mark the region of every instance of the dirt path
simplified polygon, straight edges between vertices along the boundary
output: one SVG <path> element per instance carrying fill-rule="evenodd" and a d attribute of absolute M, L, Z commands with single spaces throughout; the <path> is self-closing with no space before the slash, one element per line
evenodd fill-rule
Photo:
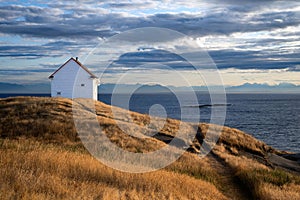
<path fill-rule="evenodd" d="M 216 170 L 220 177 L 219 183 L 222 183 L 221 188 L 219 188 L 224 195 L 233 200 L 248 200 L 252 199 L 251 191 L 236 177 L 234 173 L 235 173 L 233 169 L 228 166 L 224 161 L 215 154 L 211 152 L 207 156 L 207 157 L 212 168 Z"/>

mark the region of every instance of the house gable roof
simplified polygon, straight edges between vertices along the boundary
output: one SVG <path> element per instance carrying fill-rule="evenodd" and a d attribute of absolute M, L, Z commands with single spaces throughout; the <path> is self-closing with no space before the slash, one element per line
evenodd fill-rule
<path fill-rule="evenodd" d="M 55 74 L 59 71 L 68 63 L 72 60 L 75 62 L 83 69 L 92 77 L 90 78 L 99 78 L 87 69 L 89 68 L 86 67 L 81 63 L 77 60 L 72 57 L 73 58 L 71 58 L 61 66 L 53 73 L 48 77 L 49 79 L 53 78 Z"/>

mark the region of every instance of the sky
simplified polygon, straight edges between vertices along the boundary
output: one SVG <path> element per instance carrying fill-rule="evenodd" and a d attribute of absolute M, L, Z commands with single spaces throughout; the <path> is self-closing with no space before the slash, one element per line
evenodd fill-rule
<path fill-rule="evenodd" d="M 195 85 L 201 85 L 205 84 L 195 68 L 189 67 L 186 61 L 177 57 L 177 52 L 169 46 L 184 49 L 172 36 L 164 38 L 157 29 L 174 31 L 175 35 L 180 33 L 184 38 L 188 38 L 202 51 L 206 52 L 217 68 L 224 85 L 229 86 L 241 85 L 245 83 L 266 83 L 272 85 L 282 83 L 289 83 L 300 85 L 300 2 L 296 0 L 246 0 L 242 1 L 234 0 L 164 0 L 160 1 L 152 0 L 103 1 L 85 0 L 46 1 L 38 0 L 0 1 L 0 82 L 26 84 L 49 83 L 48 76 L 71 57 L 77 57 L 98 76 L 106 69 L 105 74 L 102 78 L 102 83 L 114 83 L 119 81 L 123 83 L 140 83 L 144 81 L 169 85 L 182 86 L 186 84 Z M 146 44 L 140 43 L 131 46 L 115 43 L 108 49 L 104 48 L 106 42 L 127 32 L 137 35 L 155 38 L 155 42 L 148 40 Z M 147 27 L 157 27 L 151 32 L 146 31 L 142 33 L 134 30 Z M 108 68 L 102 64 L 100 60 L 105 60 L 111 62 Z M 93 60 L 91 54 L 96 52 L 97 59 Z M 112 51 L 116 52 L 117 57 L 111 58 Z M 209 70 L 203 68 L 201 73 L 207 74 Z M 161 43 L 166 43 L 169 49 L 163 48 Z M 182 76 L 189 81 L 178 81 Z M 127 79 L 120 79 L 127 73 Z"/>

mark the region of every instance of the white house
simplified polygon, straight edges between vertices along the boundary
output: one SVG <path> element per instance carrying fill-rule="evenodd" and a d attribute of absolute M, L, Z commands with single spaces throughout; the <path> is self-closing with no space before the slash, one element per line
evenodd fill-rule
<path fill-rule="evenodd" d="M 84 66 L 79 62 L 77 56 L 76 59 L 71 58 L 54 72 L 54 73 L 49 76 L 49 78 L 51 81 L 51 96 L 54 97 L 78 98 L 88 98 L 92 99 L 97 100 L 98 92 L 98 86 L 100 83 L 99 78 L 92 73 Z"/>

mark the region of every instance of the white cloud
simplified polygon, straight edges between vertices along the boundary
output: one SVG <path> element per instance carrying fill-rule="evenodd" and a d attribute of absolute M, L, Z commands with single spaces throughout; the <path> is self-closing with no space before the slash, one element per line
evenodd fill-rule
<path fill-rule="evenodd" d="M 296 80 L 300 55 L 299 31 L 300 27 L 300 5 L 298 1 L 246 0 L 242 6 L 238 0 L 218 0 L 210 1 L 206 0 L 178 1 L 173 0 L 153 1 L 147 0 L 142 2 L 137 0 L 125 1 L 111 1 L 79 0 L 55 1 L 32 0 L 30 1 L 9 1 L 11 2 L 0 1 L 0 34 L 2 45 L 0 49 L 1 63 L 1 68 L 17 68 L 21 65 L 29 68 L 43 63 L 44 59 L 54 63 L 63 62 L 69 56 L 77 56 L 81 58 L 87 55 L 99 42 L 99 37 L 104 40 L 118 33 L 135 28 L 156 26 L 155 27 L 169 28 L 183 33 L 194 38 L 198 38 L 197 42 L 201 47 L 205 47 L 212 55 L 220 69 L 235 68 L 228 71 L 221 70 L 228 84 L 237 84 L 246 80 L 245 76 L 252 80 L 263 81 L 261 74 L 268 74 L 270 82 L 280 78 L 276 70 L 289 69 L 281 72 L 284 79 Z M 157 33 L 157 37 L 162 44 L 153 44 L 147 47 L 162 49 L 168 47 L 173 52 L 176 48 L 183 51 L 183 40 L 174 46 L 174 41 L 169 37 L 163 37 Z M 131 44 L 119 51 L 131 52 L 137 50 Z M 100 54 L 102 60 L 108 59 L 110 50 L 108 49 Z M 35 76 L 20 76 L 17 79 L 36 80 Z M 2 76 L 3 80 L 13 81 L 13 77 Z M 100 64 L 96 61 L 90 63 L 92 68 Z M 146 37 L 146 33 L 140 37 Z M 238 76 L 243 74 L 244 78 Z"/>

